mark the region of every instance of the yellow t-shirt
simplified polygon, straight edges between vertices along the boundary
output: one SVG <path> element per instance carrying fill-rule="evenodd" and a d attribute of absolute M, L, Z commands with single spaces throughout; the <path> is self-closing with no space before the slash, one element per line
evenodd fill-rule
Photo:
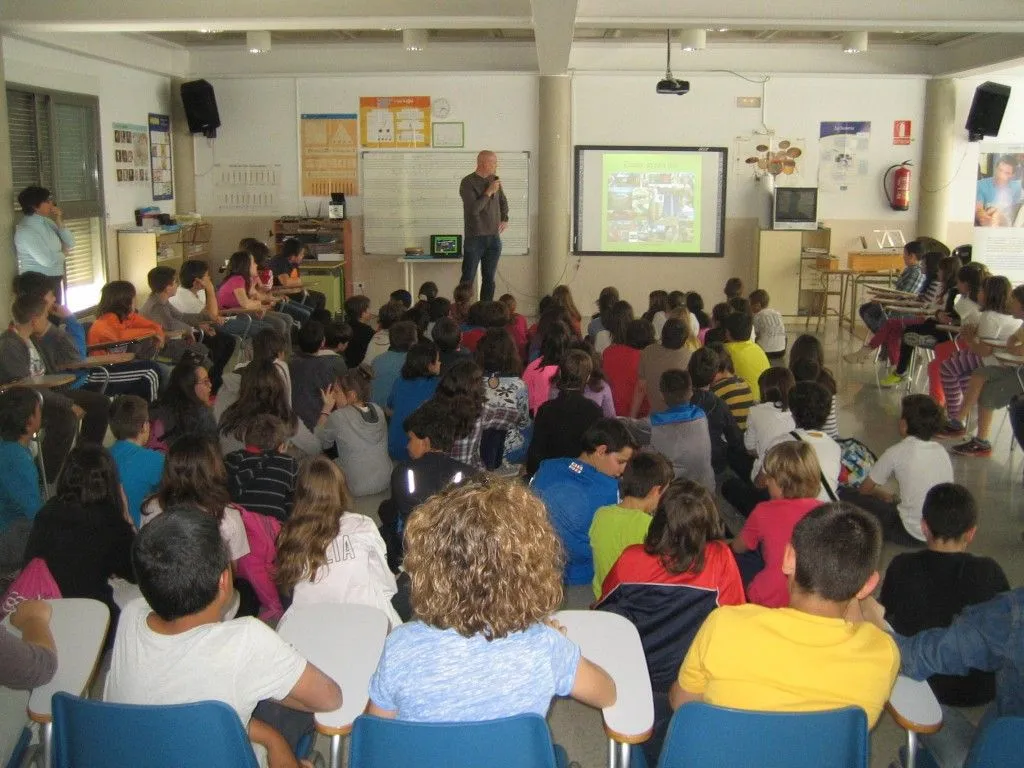
<path fill-rule="evenodd" d="M 737 342 L 726 342 L 725 347 L 732 360 L 736 376 L 746 381 L 756 400 L 760 401 L 760 394 L 758 380 L 761 374 L 770 367 L 766 354 L 755 342 L 749 340 Z"/>
<path fill-rule="evenodd" d="M 899 652 L 892 638 L 874 625 L 816 616 L 791 608 L 770 608 L 752 604 L 717 608 L 703 624 L 680 667 L 678 682 L 685 692 L 702 695 L 705 701 L 715 705 L 750 710 L 789 712 L 834 709 L 852 705 L 864 708 L 871 728 L 877 722 L 900 668 Z"/>

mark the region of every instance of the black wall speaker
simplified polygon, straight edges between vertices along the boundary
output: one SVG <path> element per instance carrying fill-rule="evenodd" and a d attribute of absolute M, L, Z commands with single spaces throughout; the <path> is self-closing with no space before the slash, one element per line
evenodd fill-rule
<path fill-rule="evenodd" d="M 191 133 L 200 133 L 209 138 L 215 138 L 217 128 L 221 125 L 217 106 L 212 85 L 207 80 L 198 80 L 183 83 L 180 88 L 182 100 Z"/>
<path fill-rule="evenodd" d="M 970 141 L 978 141 L 987 136 L 997 137 L 1011 90 L 1009 86 L 991 82 L 985 82 L 977 87 L 975 93 L 965 127 L 968 132 Z"/>

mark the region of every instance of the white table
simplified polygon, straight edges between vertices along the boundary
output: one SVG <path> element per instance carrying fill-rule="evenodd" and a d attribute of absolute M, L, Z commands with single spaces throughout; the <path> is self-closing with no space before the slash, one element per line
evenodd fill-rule
<path fill-rule="evenodd" d="M 460 268 L 463 260 L 462 256 L 436 258 L 423 256 L 425 257 L 399 257 L 397 262 L 403 266 L 405 286 L 413 298 L 413 302 L 416 302 L 417 291 L 419 287 L 415 280 L 415 268 L 420 265 L 458 264 Z M 474 280 L 475 294 L 474 300 L 479 299 L 482 283 L 481 267 L 478 266 Z"/>
<path fill-rule="evenodd" d="M 388 617 L 381 611 L 369 606 L 350 604 L 322 603 L 311 605 L 292 606 L 283 616 L 277 627 L 278 634 L 291 644 L 309 661 L 338 683 L 342 692 L 342 706 L 335 711 L 315 714 L 317 731 L 331 737 L 330 768 L 341 768 L 341 739 L 351 731 L 353 721 L 364 712 L 367 705 L 369 680 L 377 666 L 389 627 Z"/>
<path fill-rule="evenodd" d="M 567 610 L 556 613 L 554 618 L 566 627 L 568 637 L 579 645 L 584 656 L 605 669 L 615 682 L 617 691 L 616 703 L 602 711 L 605 731 L 609 738 L 609 768 L 629 768 L 631 745 L 645 742 L 652 734 L 654 722 L 653 696 L 645 657 L 636 626 L 623 617 L 606 611 Z"/>
<path fill-rule="evenodd" d="M 885 707 L 899 726 L 907 730 L 907 753 L 906 768 L 915 768 L 917 753 L 917 734 L 922 733 L 935 733 L 942 728 L 942 714 L 940 705 L 927 682 L 914 680 L 903 675 L 899 675 Z"/>
<path fill-rule="evenodd" d="M 52 722 L 51 699 L 56 692 L 66 692 L 79 697 L 84 693 L 93 677 L 101 653 L 109 622 L 109 608 L 100 601 L 83 598 L 69 598 L 47 601 L 52 605 L 51 629 L 57 648 L 58 666 L 54 678 L 47 684 L 33 690 L 29 700 L 27 712 L 30 719 L 40 724 L 45 768 L 52 766 Z M 10 626 L 9 615 L 3 622 L 11 632 L 20 638 L 20 631 Z"/>

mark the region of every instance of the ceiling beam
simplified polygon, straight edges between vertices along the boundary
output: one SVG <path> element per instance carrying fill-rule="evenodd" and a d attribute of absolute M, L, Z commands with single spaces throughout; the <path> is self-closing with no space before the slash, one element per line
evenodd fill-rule
<path fill-rule="evenodd" d="M 531 0 L 533 26 L 538 59 L 539 71 L 542 76 L 565 74 L 567 70 L 573 41 L 578 0 Z"/>

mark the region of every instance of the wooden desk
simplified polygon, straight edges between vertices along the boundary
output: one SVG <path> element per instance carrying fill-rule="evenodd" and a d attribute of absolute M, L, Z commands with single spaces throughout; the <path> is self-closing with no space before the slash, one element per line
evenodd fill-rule
<path fill-rule="evenodd" d="M 847 264 L 850 269 L 860 272 L 902 270 L 905 266 L 902 249 L 894 250 L 859 250 L 849 251 L 847 255 Z"/>
<path fill-rule="evenodd" d="M 609 768 L 629 768 L 631 745 L 645 742 L 652 734 L 654 721 L 653 698 L 645 656 L 636 627 L 624 617 L 604 611 L 567 610 L 556 613 L 554 618 L 566 627 L 568 637 L 579 645 L 584 656 L 603 668 L 615 681 L 617 692 L 616 703 L 602 711 L 605 731 L 609 738 Z"/>
<path fill-rule="evenodd" d="M 311 605 L 292 606 L 284 615 L 277 627 L 278 634 L 290 643 L 309 661 L 337 682 L 342 691 L 342 707 L 334 711 L 315 714 L 317 731 L 331 737 L 330 768 L 341 768 L 341 738 L 350 732 L 354 719 L 363 713 L 368 703 L 368 685 L 382 652 L 389 625 L 388 618 L 382 611 L 369 606 L 350 604 L 322 603 Z"/>
<path fill-rule="evenodd" d="M 58 667 L 54 678 L 47 684 L 33 690 L 28 703 L 28 715 L 31 720 L 41 724 L 41 737 L 45 768 L 52 766 L 52 723 L 51 700 L 54 693 L 66 692 L 76 696 L 83 695 L 92 679 L 101 653 L 109 622 L 109 609 L 100 601 L 82 598 L 66 598 L 48 601 L 52 605 L 51 630 L 57 646 Z M 3 621 L 11 632 L 20 638 L 20 631 L 10 626 L 10 616 Z"/>
<path fill-rule="evenodd" d="M 940 705 L 927 682 L 913 680 L 903 675 L 899 675 L 886 705 L 886 709 L 897 723 L 907 731 L 907 753 L 906 768 L 915 768 L 917 753 L 917 737 L 919 733 L 928 734 L 937 732 L 942 726 L 942 714 Z"/>
<path fill-rule="evenodd" d="M 398 257 L 398 263 L 403 266 L 405 287 L 412 296 L 415 304 L 418 286 L 415 281 L 415 268 L 420 265 L 427 265 L 456 264 L 461 266 L 463 260 L 462 256 L 437 258 L 429 257 L 403 257 Z M 482 269 L 478 267 L 474 281 L 475 291 L 475 299 L 479 297 L 482 285 Z"/>
<path fill-rule="evenodd" d="M 73 369 L 102 367 L 130 362 L 135 359 L 135 354 L 130 352 L 122 353 L 111 353 L 103 355 L 92 355 L 69 364 L 69 368 Z"/>

